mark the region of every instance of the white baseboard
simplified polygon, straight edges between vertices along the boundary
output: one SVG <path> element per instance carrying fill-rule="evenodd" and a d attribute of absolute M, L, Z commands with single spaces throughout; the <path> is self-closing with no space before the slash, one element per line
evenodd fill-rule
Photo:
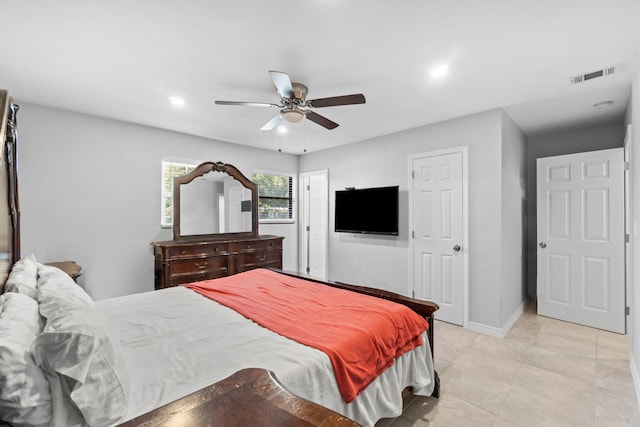
<path fill-rule="evenodd" d="M 633 381 L 636 394 L 636 398 L 638 402 L 638 406 L 640 407 L 640 377 L 637 366 L 636 366 L 635 362 L 635 358 L 633 354 L 631 352 L 630 357 L 630 369 L 632 376 Z"/>
<path fill-rule="evenodd" d="M 525 300 L 514 312 L 502 328 L 498 328 L 490 326 L 475 322 L 469 322 L 469 330 L 500 338 L 504 338 L 522 314 L 523 313 L 527 303 Z"/>
<path fill-rule="evenodd" d="M 469 321 L 469 330 L 480 333 L 500 338 L 503 338 L 504 336 L 502 329 L 490 326 L 475 322 Z"/>

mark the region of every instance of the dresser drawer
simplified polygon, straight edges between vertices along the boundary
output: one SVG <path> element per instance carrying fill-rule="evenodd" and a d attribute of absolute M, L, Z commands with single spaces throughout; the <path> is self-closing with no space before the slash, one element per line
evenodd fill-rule
<path fill-rule="evenodd" d="M 171 276 L 169 281 L 170 285 L 168 286 L 175 286 L 180 285 L 186 283 L 191 283 L 206 280 L 219 278 L 224 277 L 229 275 L 227 269 L 221 269 L 219 270 L 212 270 L 189 273 L 175 274 Z"/>
<path fill-rule="evenodd" d="M 252 264 L 238 265 L 237 270 L 238 273 L 248 271 L 253 269 L 262 268 L 269 268 L 282 269 L 282 263 L 279 261 L 274 261 L 270 262 L 266 262 L 259 264 Z"/>
<path fill-rule="evenodd" d="M 245 252 L 262 251 L 273 249 L 274 250 L 278 249 L 279 251 L 281 248 L 281 240 L 265 240 L 247 241 L 243 241 L 238 243 L 238 251 L 241 253 Z"/>
<path fill-rule="evenodd" d="M 174 258 L 198 256 L 225 255 L 229 253 L 229 245 L 226 243 L 214 243 L 216 244 L 199 245 L 174 247 L 169 249 L 169 254 L 170 258 Z"/>
<path fill-rule="evenodd" d="M 189 274 L 202 274 L 214 271 L 221 271 L 225 273 L 228 271 L 228 257 L 224 256 L 216 256 L 212 257 L 208 257 L 172 260 L 170 263 L 170 272 L 171 276 Z"/>
<path fill-rule="evenodd" d="M 253 268 L 270 266 L 273 267 L 279 267 L 281 264 L 281 252 L 276 250 L 266 250 L 266 251 L 247 253 L 239 253 L 237 262 L 238 270 L 242 271 Z"/>

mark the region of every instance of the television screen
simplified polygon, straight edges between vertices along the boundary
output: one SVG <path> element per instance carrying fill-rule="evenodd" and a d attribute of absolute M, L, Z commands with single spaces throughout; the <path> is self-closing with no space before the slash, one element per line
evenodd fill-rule
<path fill-rule="evenodd" d="M 371 234 L 398 235 L 398 203 L 399 186 L 373 188 L 338 190 L 335 195 L 335 232 L 341 232 Z"/>

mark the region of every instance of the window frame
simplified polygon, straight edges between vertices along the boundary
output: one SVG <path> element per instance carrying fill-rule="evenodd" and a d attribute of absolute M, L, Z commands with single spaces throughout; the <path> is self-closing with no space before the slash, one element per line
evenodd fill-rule
<path fill-rule="evenodd" d="M 171 213 L 171 223 L 166 222 L 165 219 L 167 215 L 166 208 L 166 203 L 167 199 L 173 199 L 173 181 L 175 177 L 180 175 L 172 175 L 171 180 L 171 188 L 169 191 L 165 191 L 165 182 L 166 178 L 165 173 L 165 165 L 169 164 L 173 165 L 191 167 L 191 169 L 186 173 L 189 173 L 202 163 L 202 161 L 191 160 L 187 159 L 179 159 L 163 158 L 161 161 L 161 182 L 160 213 L 161 217 L 160 225 L 162 229 L 169 229 L 173 227 L 173 210 Z M 172 202 L 172 207 L 174 206 Z"/>
<path fill-rule="evenodd" d="M 286 172 L 269 170 L 255 169 L 252 174 L 252 180 L 258 187 L 258 224 L 294 224 L 296 221 L 296 214 L 297 200 L 296 196 L 297 182 L 297 177 L 295 173 Z M 280 199 L 289 200 L 290 207 L 289 205 L 290 218 L 284 219 L 267 218 L 261 219 L 259 212 L 259 205 L 261 197 L 260 194 L 260 187 L 258 183 L 255 179 L 255 174 L 261 174 L 271 176 L 282 176 L 286 177 L 290 180 L 289 191 L 290 198 L 278 198 Z M 273 197 L 264 197 L 273 199 Z"/>

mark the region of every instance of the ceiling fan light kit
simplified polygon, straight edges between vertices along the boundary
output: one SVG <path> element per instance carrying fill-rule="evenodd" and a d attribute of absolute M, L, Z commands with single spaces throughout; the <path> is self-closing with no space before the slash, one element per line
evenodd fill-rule
<path fill-rule="evenodd" d="M 293 110 L 285 111 L 281 112 L 282 118 L 286 121 L 290 123 L 297 123 L 301 121 L 305 116 L 303 112 L 299 110 L 295 109 Z"/>
<path fill-rule="evenodd" d="M 343 105 L 364 104 L 366 100 L 363 94 L 356 94 L 324 98 L 312 100 L 306 100 L 308 89 L 307 85 L 292 82 L 286 73 L 275 71 L 268 71 L 281 98 L 281 103 L 277 104 L 257 102 L 215 101 L 216 105 L 232 105 L 280 108 L 280 113 L 275 116 L 260 129 L 263 130 L 271 130 L 282 120 L 291 123 L 297 123 L 306 118 L 319 125 L 329 130 L 334 129 L 340 125 L 319 114 L 307 109 L 301 108 L 318 108 Z"/>

